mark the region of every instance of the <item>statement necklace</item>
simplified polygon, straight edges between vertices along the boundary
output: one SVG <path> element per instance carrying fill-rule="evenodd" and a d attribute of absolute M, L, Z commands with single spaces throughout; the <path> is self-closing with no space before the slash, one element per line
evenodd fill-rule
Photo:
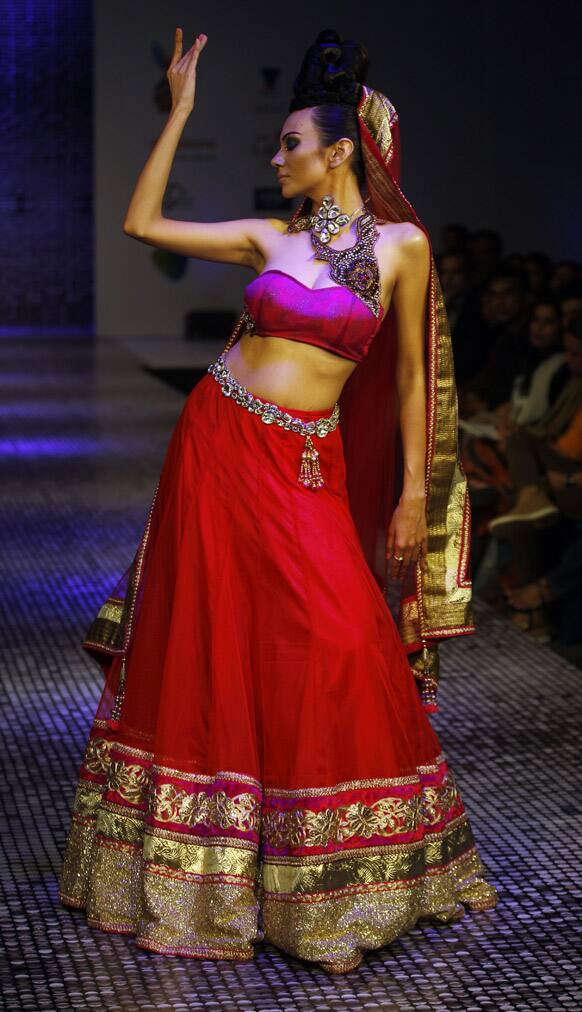
<path fill-rule="evenodd" d="M 316 234 L 322 243 L 328 244 L 332 236 L 339 233 L 341 227 L 350 224 L 355 215 L 364 208 L 364 204 L 360 206 L 349 215 L 341 211 L 338 205 L 334 203 L 332 195 L 326 195 L 323 199 L 322 203 L 316 214 L 312 215 L 310 225 L 312 232 Z"/>
<path fill-rule="evenodd" d="M 378 320 L 381 312 L 379 267 L 375 251 L 375 245 L 379 235 L 374 214 L 368 209 L 357 219 L 356 226 L 357 239 L 353 246 L 339 250 L 329 245 L 329 238 L 326 243 L 312 225 L 313 216 L 307 215 L 298 216 L 289 223 L 287 230 L 290 233 L 309 230 L 312 244 L 315 250 L 316 259 L 327 260 L 330 264 L 330 277 L 338 284 L 349 288 L 366 304 L 373 314 Z"/>

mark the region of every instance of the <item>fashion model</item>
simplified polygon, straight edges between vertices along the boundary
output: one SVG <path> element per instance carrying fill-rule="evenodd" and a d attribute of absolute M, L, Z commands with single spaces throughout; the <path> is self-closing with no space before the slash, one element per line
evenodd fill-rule
<path fill-rule="evenodd" d="M 425 918 L 446 922 L 496 905 L 497 891 L 487 881 L 461 797 L 426 711 L 436 709 L 438 643 L 443 638 L 471 633 L 468 497 L 457 453 L 457 405 L 448 324 L 428 234 L 399 187 L 398 114 L 385 95 L 366 86 L 367 58 L 363 46 L 325 30 L 306 53 L 271 164 L 286 197 L 300 199 L 290 221 L 254 218 L 210 223 L 169 220 L 160 212 L 175 150 L 194 103 L 197 66 L 208 37 L 200 35 L 184 56 L 179 28 L 168 75 L 173 101 L 171 115 L 138 180 L 123 227 L 128 236 L 187 256 L 250 266 L 257 274 L 245 290 L 245 308 L 223 352 L 188 396 L 169 443 L 159 481 L 135 558 L 89 627 L 83 646 L 102 666 L 105 683 L 83 760 L 60 881 L 61 902 L 85 909 L 91 927 L 135 935 L 138 946 L 170 955 L 249 961 L 260 939 L 337 974 L 359 966 L 364 950 L 382 947 Z M 400 592 L 396 621 L 386 598 L 391 586 Z"/>

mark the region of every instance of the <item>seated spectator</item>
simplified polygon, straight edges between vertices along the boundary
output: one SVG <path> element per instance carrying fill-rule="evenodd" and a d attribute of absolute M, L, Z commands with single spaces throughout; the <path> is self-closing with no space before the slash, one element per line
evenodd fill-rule
<path fill-rule="evenodd" d="M 544 414 L 554 401 L 569 376 L 569 370 L 565 362 L 566 357 L 563 348 L 559 308 L 551 296 L 546 296 L 535 301 L 530 314 L 528 329 L 529 342 L 523 357 L 521 370 L 514 380 L 510 397 L 494 411 L 485 410 L 472 415 L 470 422 L 461 417 L 459 424 L 463 432 L 474 433 L 485 425 L 490 436 L 500 445 L 506 437 L 517 425 L 535 422 Z"/>
<path fill-rule="evenodd" d="M 542 533 L 530 525 L 519 529 L 520 537 L 505 542 L 492 537 L 491 545 L 498 545 L 501 553 L 509 548 L 508 562 L 512 562 L 519 585 L 504 587 L 505 600 L 511 609 L 510 617 L 512 622 L 539 642 L 548 642 L 553 639 L 565 647 L 582 642 L 580 619 L 582 611 L 582 521 L 562 514 L 557 525 Z M 564 488 L 564 473 L 550 470 L 546 476 L 550 486 L 556 491 Z M 571 472 L 570 479 L 582 494 L 582 469 Z M 552 619 L 556 620 L 557 636 L 553 637 Z"/>
<path fill-rule="evenodd" d="M 459 384 L 462 417 L 467 417 L 479 410 L 496 408 L 510 398 L 514 380 L 520 371 L 529 343 L 528 323 L 530 312 L 530 300 L 526 276 L 513 268 L 504 267 L 491 276 L 487 284 L 483 308 L 488 324 L 478 340 L 485 341 L 488 352 L 484 367 L 464 386 Z"/>
<path fill-rule="evenodd" d="M 480 293 L 472 284 L 472 271 L 470 259 L 467 254 L 461 251 L 443 253 L 436 260 L 451 333 L 456 380 L 458 385 L 466 384 L 484 366 L 488 352 L 487 325 L 482 315 Z"/>
<path fill-rule="evenodd" d="M 507 587 L 505 594 L 512 607 L 518 611 L 532 612 L 551 602 L 558 601 L 567 601 L 572 594 L 579 598 L 582 593 L 582 521 L 572 521 L 566 525 L 558 560 L 540 577 L 519 587 Z M 571 642 L 582 639 L 582 633 L 579 620 L 580 614 L 578 602 L 577 629 L 563 630 L 561 639 Z M 562 473 L 549 471 L 548 477 L 553 487 L 558 488 L 565 478 Z M 573 473 L 575 483 L 582 488 L 582 469 Z"/>
<path fill-rule="evenodd" d="M 506 450 L 509 475 L 517 498 L 514 507 L 489 522 L 489 529 L 497 537 L 504 537 L 517 525 L 538 523 L 557 518 L 560 512 L 575 519 L 582 519 L 582 487 L 578 485 L 575 475 L 582 464 L 582 315 L 572 319 L 564 336 L 565 356 L 570 375 L 555 402 L 536 423 L 519 427 L 507 437 Z M 550 470 L 564 476 L 552 486 L 553 497 L 551 498 L 547 474 Z"/>
<path fill-rule="evenodd" d="M 563 347 L 560 312 L 558 305 L 549 297 L 539 297 L 532 307 L 529 323 L 529 344 L 522 365 L 522 370 L 515 379 L 509 401 L 498 409 L 506 436 L 515 426 L 534 423 L 543 416 L 556 398 L 568 375 L 568 369 L 563 369 L 566 359 Z"/>
<path fill-rule="evenodd" d="M 480 535 L 488 539 L 488 524 L 492 517 L 510 508 L 512 489 L 505 450 L 507 437 L 520 425 L 533 423 L 543 416 L 555 401 L 570 374 L 565 361 L 558 308 L 551 297 L 547 296 L 534 304 L 529 321 L 529 347 L 520 373 L 515 379 L 509 401 L 503 403 L 494 411 L 485 410 L 473 415 L 469 421 L 461 417 L 459 422 L 461 460 L 468 482 L 473 510 L 474 530 L 478 540 Z M 487 550 L 487 544 L 474 544 L 472 563 L 475 570 L 484 560 L 478 556 Z M 495 550 L 487 556 L 486 568 L 492 570 L 491 558 L 499 559 L 499 553 Z"/>

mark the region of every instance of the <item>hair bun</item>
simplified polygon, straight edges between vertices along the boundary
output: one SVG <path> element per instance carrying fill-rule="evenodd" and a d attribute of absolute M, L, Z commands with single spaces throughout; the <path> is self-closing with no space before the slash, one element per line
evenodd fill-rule
<path fill-rule="evenodd" d="M 304 57 L 299 74 L 293 84 L 293 97 L 289 111 L 322 104 L 337 103 L 356 107 L 360 100 L 368 69 L 368 58 L 366 50 L 361 44 L 351 40 L 341 41 L 336 30 L 328 29 L 319 33 L 313 45 L 309 47 Z"/>

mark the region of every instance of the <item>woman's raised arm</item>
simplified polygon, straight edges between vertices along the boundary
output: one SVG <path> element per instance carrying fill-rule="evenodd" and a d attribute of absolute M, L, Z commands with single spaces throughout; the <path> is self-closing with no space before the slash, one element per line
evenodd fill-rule
<path fill-rule="evenodd" d="M 162 203 L 176 150 L 186 122 L 194 106 L 196 71 L 199 56 L 207 41 L 207 35 L 201 34 L 187 53 L 182 57 L 182 29 L 176 28 L 174 50 L 167 74 L 172 95 L 172 108 L 166 124 L 151 152 L 139 177 L 128 208 L 123 225 L 124 232 L 140 241 L 191 257 L 243 265 L 258 269 L 263 260 L 265 244 L 281 230 L 276 220 L 252 218 L 217 222 L 195 222 L 170 219 L 162 216 Z"/>

